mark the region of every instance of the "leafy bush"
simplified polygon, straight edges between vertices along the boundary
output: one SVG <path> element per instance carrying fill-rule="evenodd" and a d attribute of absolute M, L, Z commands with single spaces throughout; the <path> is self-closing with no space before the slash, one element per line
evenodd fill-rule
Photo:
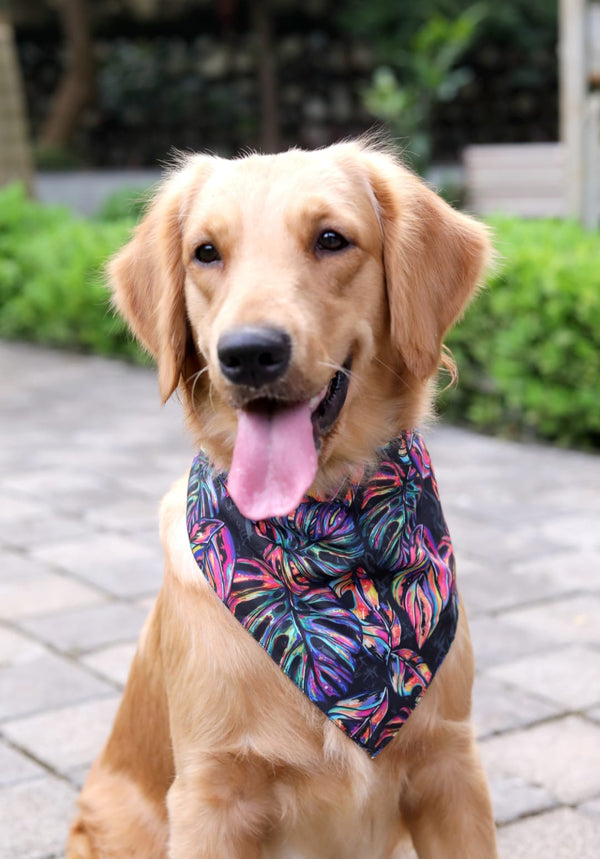
<path fill-rule="evenodd" d="M 101 207 L 96 216 L 98 220 L 107 221 L 113 221 L 134 219 L 135 221 L 139 220 L 147 206 L 152 189 L 148 189 L 144 190 L 139 187 L 126 187 L 111 194 Z"/>
<path fill-rule="evenodd" d="M 102 354 L 114 354 L 140 360 L 140 352 L 128 333 L 125 324 L 110 312 L 108 292 L 103 282 L 103 267 L 107 258 L 125 241 L 134 222 L 132 218 L 113 222 L 77 219 L 68 209 L 43 206 L 27 198 L 21 186 L 14 185 L 0 190 L 0 337 L 32 340 L 40 343 L 90 351 Z"/>
<path fill-rule="evenodd" d="M 451 419 L 497 434 L 522 437 L 533 436 L 562 444 L 583 447 L 600 447 L 600 233 L 585 231 L 575 222 L 546 220 L 528 221 L 504 218 L 490 220 L 500 258 L 497 270 L 447 340 L 459 367 L 459 385 L 442 396 L 442 412 Z"/>

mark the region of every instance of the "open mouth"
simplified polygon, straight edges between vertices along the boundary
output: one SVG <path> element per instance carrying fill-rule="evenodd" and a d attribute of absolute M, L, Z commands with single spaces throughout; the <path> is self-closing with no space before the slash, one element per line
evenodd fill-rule
<path fill-rule="evenodd" d="M 329 431 L 337 420 L 345 403 L 349 387 L 351 366 L 352 361 L 350 355 L 341 370 L 335 373 L 324 392 L 318 396 L 316 405 L 311 401 L 312 412 L 311 417 L 315 438 L 315 443 L 319 444 L 321 436 Z"/>
<path fill-rule="evenodd" d="M 330 380 L 326 388 L 308 402 L 288 402 L 269 397 L 259 397 L 247 402 L 237 410 L 237 431 L 228 483 L 229 493 L 241 512 L 249 519 L 256 520 L 289 514 L 296 508 L 314 481 L 318 467 L 318 453 L 323 436 L 333 428 L 344 406 L 349 389 L 351 362 L 350 356 L 343 366 Z"/>
<path fill-rule="evenodd" d="M 308 401 L 311 421 L 313 428 L 315 445 L 320 446 L 322 436 L 332 429 L 338 418 L 345 403 L 350 383 L 352 359 L 350 355 L 345 362 L 341 370 L 337 371 L 326 386 L 316 395 Z M 244 411 L 250 415 L 272 419 L 276 417 L 278 412 L 283 413 L 289 409 L 294 409 L 298 403 L 274 396 L 257 396 L 238 407 L 238 411 Z"/>

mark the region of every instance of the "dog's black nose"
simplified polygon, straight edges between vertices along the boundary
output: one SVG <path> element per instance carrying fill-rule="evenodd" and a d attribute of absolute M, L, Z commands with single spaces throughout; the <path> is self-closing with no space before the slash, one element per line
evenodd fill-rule
<path fill-rule="evenodd" d="M 217 347 L 218 356 L 222 372 L 227 379 L 235 384 L 258 388 L 277 380 L 287 371 L 291 356 L 291 338 L 284 330 L 271 327 L 243 326 L 226 331 L 220 338 Z"/>

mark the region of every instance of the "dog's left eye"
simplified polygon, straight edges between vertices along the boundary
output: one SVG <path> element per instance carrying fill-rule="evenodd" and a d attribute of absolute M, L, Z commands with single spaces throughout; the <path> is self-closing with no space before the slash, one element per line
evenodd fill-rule
<path fill-rule="evenodd" d="M 220 260 L 221 257 L 217 248 L 211 243 L 203 243 L 196 248 L 194 254 L 196 260 L 204 264 L 209 264 Z"/>
<path fill-rule="evenodd" d="M 349 243 L 345 237 L 339 233 L 333 230 L 324 230 L 319 236 L 316 243 L 316 250 L 323 251 L 336 252 L 348 247 Z"/>

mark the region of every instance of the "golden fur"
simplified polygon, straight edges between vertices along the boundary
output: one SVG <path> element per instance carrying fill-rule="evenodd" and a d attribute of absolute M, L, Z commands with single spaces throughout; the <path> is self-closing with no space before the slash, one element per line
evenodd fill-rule
<path fill-rule="evenodd" d="M 485 228 L 449 207 L 383 150 L 364 142 L 348 142 L 315 152 L 292 151 L 274 156 L 253 155 L 232 161 L 200 155 L 190 157 L 163 185 L 130 243 L 117 256 L 110 268 L 115 304 L 156 360 L 163 401 L 179 387 L 190 430 L 218 468 L 229 467 L 236 430 L 237 393 L 220 372 L 215 346 L 222 332 L 237 324 L 271 325 L 288 330 L 294 343 L 289 371 L 268 393 L 298 402 L 316 396 L 352 353 L 352 375 L 346 403 L 334 427 L 323 439 L 314 491 L 331 494 L 385 443 L 424 418 L 429 406 L 429 386 L 440 361 L 443 338 L 476 289 L 490 254 Z M 68 859 L 162 859 L 390 859 L 408 832 L 420 859 L 493 859 L 497 857 L 491 804 L 469 723 L 473 658 L 464 610 L 450 651 L 419 706 L 391 744 L 373 761 L 306 699 L 231 615 L 201 576 L 189 548 L 185 523 L 186 479 L 167 494 L 161 512 L 161 535 L 165 556 L 165 582 L 145 626 L 113 730 L 82 791 L 67 850 Z M 314 241 L 325 228 L 338 231 L 352 241 L 345 253 L 317 254 Z M 220 248 L 222 262 L 200 265 L 193 253 L 205 241 Z"/>

